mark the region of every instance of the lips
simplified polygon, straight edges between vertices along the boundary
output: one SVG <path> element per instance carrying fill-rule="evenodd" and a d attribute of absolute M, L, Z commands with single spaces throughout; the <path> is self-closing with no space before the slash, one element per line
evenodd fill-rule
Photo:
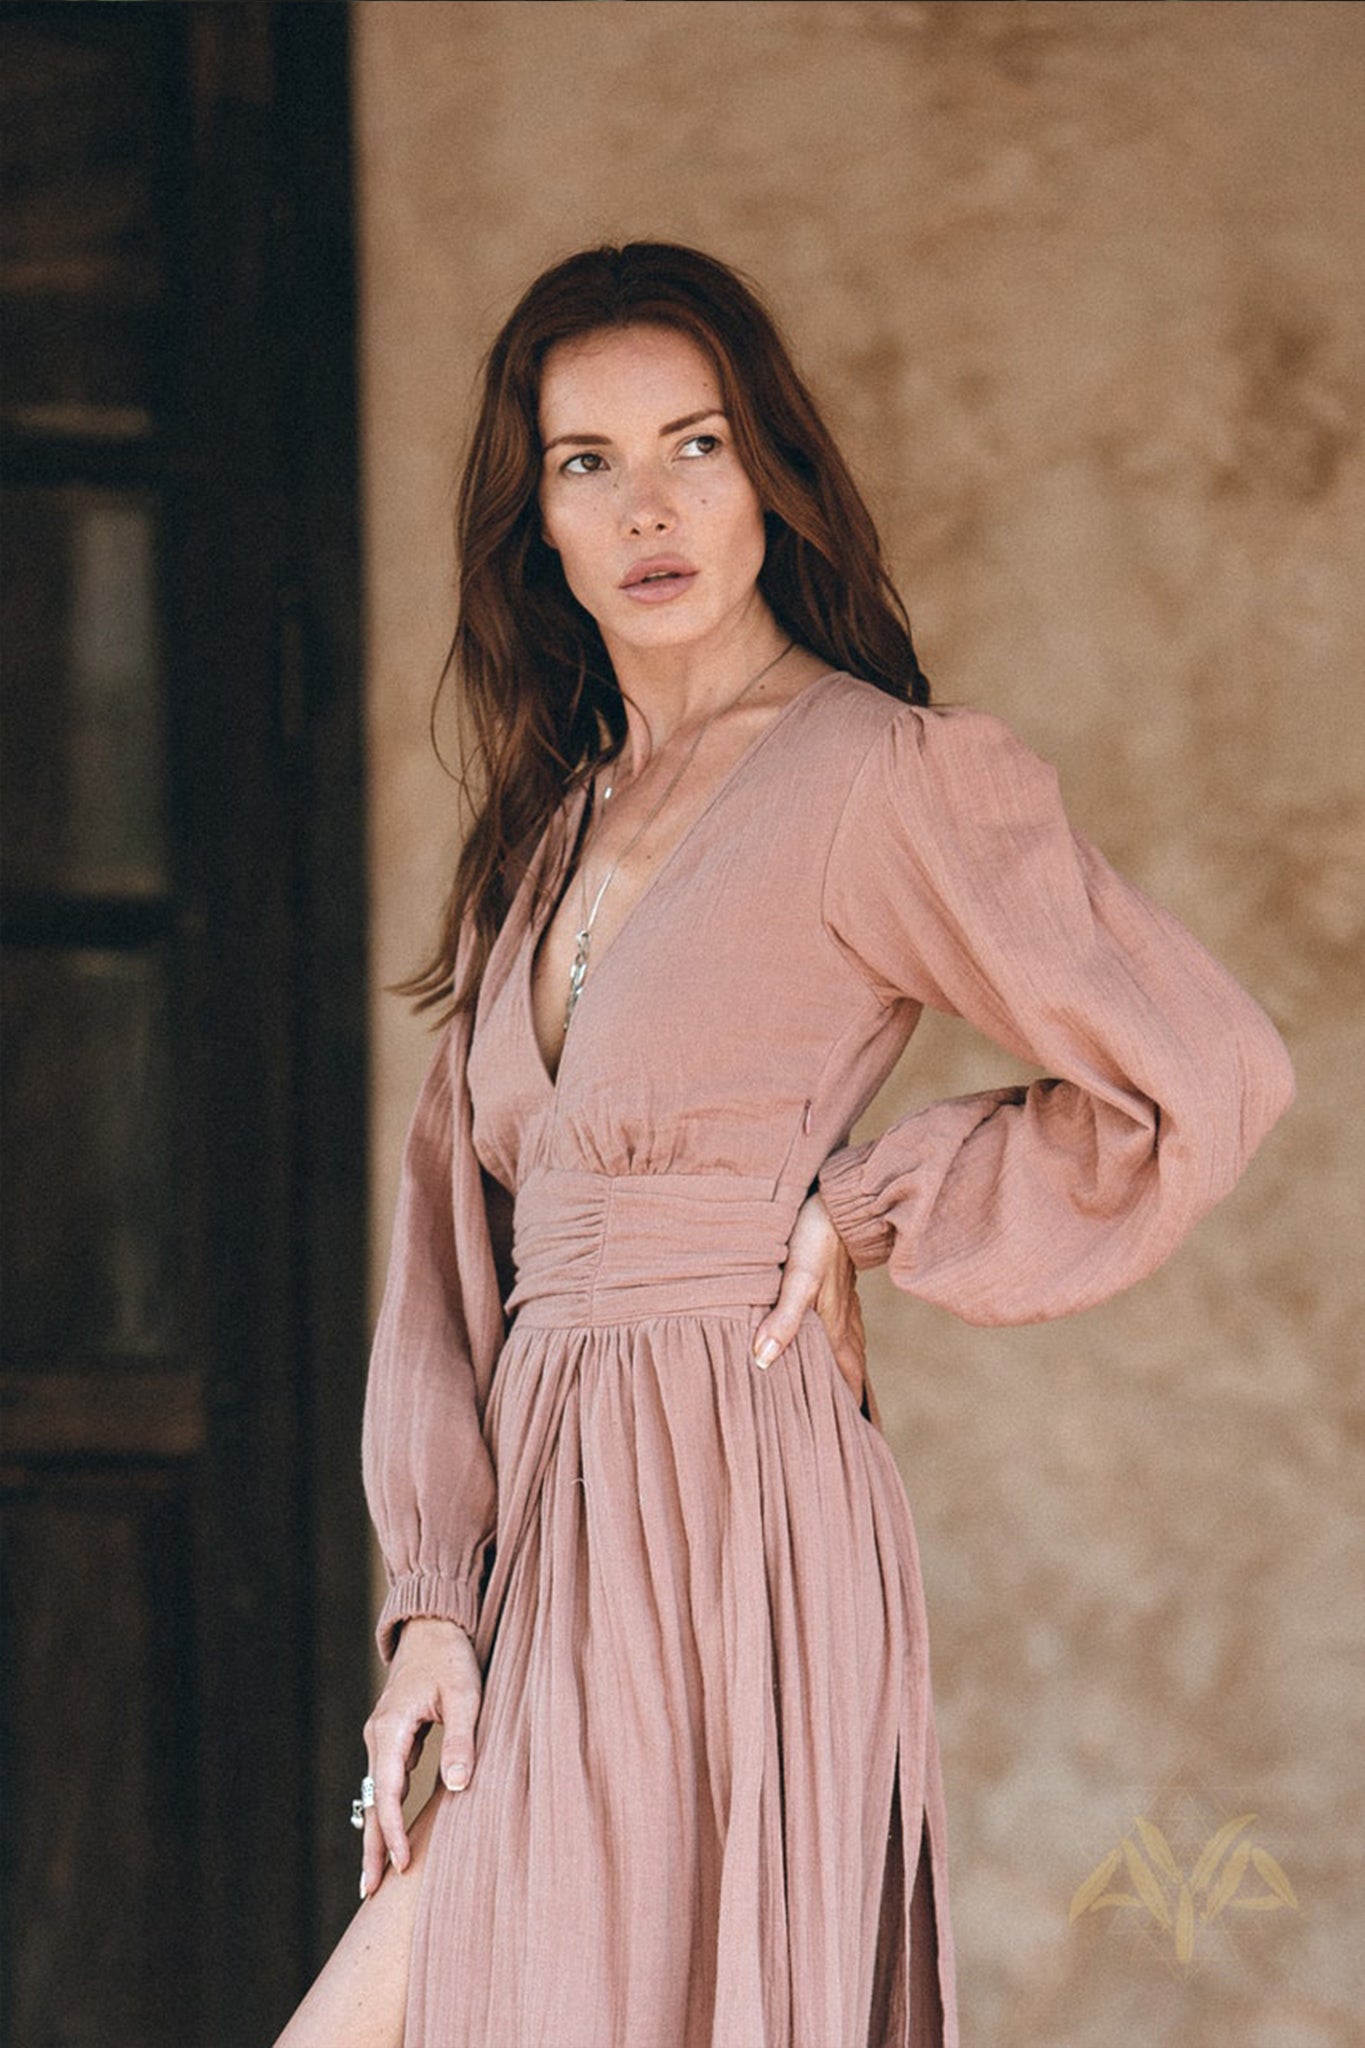
<path fill-rule="evenodd" d="M 619 587 L 631 598 L 646 601 L 660 601 L 679 594 L 691 586 L 697 575 L 696 568 L 682 557 L 659 556 L 644 559 L 632 565 Z"/>

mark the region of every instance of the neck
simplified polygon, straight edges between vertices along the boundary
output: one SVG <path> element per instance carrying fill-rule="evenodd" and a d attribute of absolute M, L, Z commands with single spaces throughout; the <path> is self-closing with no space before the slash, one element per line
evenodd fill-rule
<path fill-rule="evenodd" d="M 608 646 L 626 710 L 628 732 L 621 759 L 629 774 L 636 775 L 677 735 L 684 737 L 735 700 L 768 663 L 776 664 L 789 639 L 764 607 L 763 614 L 743 620 L 725 634 L 683 646 L 654 649 Z"/>

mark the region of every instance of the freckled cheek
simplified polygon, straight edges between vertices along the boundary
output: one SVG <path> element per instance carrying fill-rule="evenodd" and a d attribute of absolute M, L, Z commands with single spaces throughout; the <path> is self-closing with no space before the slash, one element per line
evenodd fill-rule
<path fill-rule="evenodd" d="M 767 537 L 761 515 L 746 507 L 736 512 L 732 525 L 730 551 L 736 562 L 751 566 L 761 563 L 766 553 Z"/>
<path fill-rule="evenodd" d="M 553 506 L 543 508 L 543 531 L 546 539 L 558 552 L 565 577 L 576 594 L 581 595 L 583 587 L 600 580 L 607 574 L 613 558 L 614 530 L 609 512 L 585 517 L 582 508 L 576 508 L 571 517 L 557 517 Z"/>

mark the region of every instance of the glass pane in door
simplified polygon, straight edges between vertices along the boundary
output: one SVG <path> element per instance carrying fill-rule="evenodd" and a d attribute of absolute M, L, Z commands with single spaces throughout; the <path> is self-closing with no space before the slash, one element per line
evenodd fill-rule
<path fill-rule="evenodd" d="M 12 1364 L 36 1369 L 70 1366 L 95 1357 L 106 1363 L 162 1360 L 175 1345 L 179 1329 L 177 1231 L 172 1169 L 172 1080 L 167 975 L 161 949 L 79 950 L 7 947 L 0 989 L 0 1141 L 5 1161 L 6 1198 L 0 1206 L 0 1259 L 4 1275 L 6 1356 Z"/>
<path fill-rule="evenodd" d="M 7 887 L 68 895 L 148 897 L 169 890 L 163 794 L 163 717 L 156 578 L 156 513 L 151 494 L 89 486 L 14 489 L 0 493 L 0 636 L 0 856 Z"/>

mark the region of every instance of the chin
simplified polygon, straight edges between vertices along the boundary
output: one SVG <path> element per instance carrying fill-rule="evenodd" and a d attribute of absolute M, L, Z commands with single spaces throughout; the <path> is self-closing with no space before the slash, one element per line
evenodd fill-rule
<path fill-rule="evenodd" d="M 644 649 L 681 646 L 703 639 L 717 627 L 719 620 L 710 616 L 701 616 L 687 608 L 685 601 L 679 601 L 676 605 L 643 611 L 633 608 L 628 618 L 612 618 L 609 631 L 622 645 Z"/>
<path fill-rule="evenodd" d="M 673 644 L 706 637 L 744 618 L 755 599 L 757 584 L 745 588 L 718 592 L 713 588 L 703 593 L 697 589 L 664 605 L 645 607 L 625 600 L 609 609 L 610 629 L 626 640 L 643 645 Z"/>

